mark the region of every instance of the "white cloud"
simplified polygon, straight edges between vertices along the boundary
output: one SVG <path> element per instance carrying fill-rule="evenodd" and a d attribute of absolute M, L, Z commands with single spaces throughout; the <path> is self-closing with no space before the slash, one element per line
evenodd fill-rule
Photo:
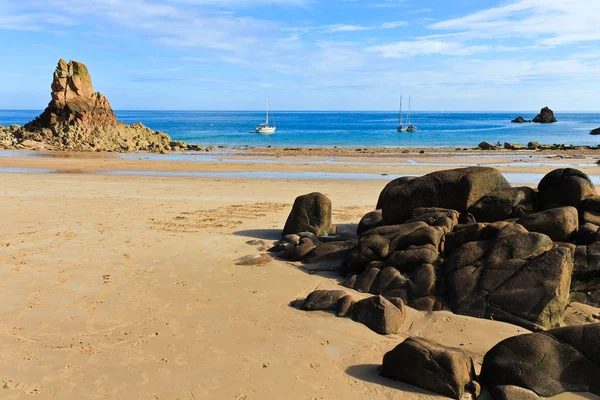
<path fill-rule="evenodd" d="M 348 32 L 364 31 L 373 29 L 373 28 L 360 25 L 337 24 L 332 24 L 334 25 L 328 25 L 323 27 L 323 31 L 331 33 Z"/>
<path fill-rule="evenodd" d="M 454 56 L 463 56 L 475 54 L 475 53 L 489 50 L 489 46 L 466 46 L 458 42 L 427 39 L 419 39 L 414 41 L 404 41 L 369 47 L 367 51 L 378 53 L 385 58 L 392 58 L 403 59 L 416 56 L 438 54 Z"/>
<path fill-rule="evenodd" d="M 394 28 L 408 25 L 409 24 L 405 21 L 396 21 L 392 22 L 387 22 L 382 24 L 381 27 L 383 29 L 392 29 Z"/>
<path fill-rule="evenodd" d="M 600 34 L 597 27 L 597 17 L 600 13 L 600 1 L 596 0 L 514 0 L 505 5 L 476 12 L 463 17 L 439 22 L 430 25 L 431 29 L 459 31 L 472 38 L 521 38 L 536 39 L 540 45 L 555 46 L 590 41 L 600 40 Z"/>

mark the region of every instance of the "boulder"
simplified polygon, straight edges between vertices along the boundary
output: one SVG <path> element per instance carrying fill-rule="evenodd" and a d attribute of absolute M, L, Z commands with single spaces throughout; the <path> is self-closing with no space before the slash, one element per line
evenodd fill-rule
<path fill-rule="evenodd" d="M 576 236 L 576 243 L 579 245 L 583 245 L 587 246 L 597 241 L 598 237 L 598 232 L 600 228 L 599 226 L 591 223 L 585 223 L 580 226 Z"/>
<path fill-rule="evenodd" d="M 389 182 L 384 188 L 380 194 L 378 200 L 376 207 L 377 210 L 380 210 L 385 202 L 388 201 L 387 199 L 391 190 L 396 187 L 405 185 L 407 183 L 416 178 L 412 177 L 399 177 Z"/>
<path fill-rule="evenodd" d="M 344 317 L 350 313 L 353 301 L 352 302 L 352 297 L 342 290 L 316 290 L 307 296 L 300 308 L 305 311 L 335 311 L 338 317 Z"/>
<path fill-rule="evenodd" d="M 600 277 L 600 242 L 596 242 L 589 245 L 581 245 L 576 247 L 574 258 L 574 264 L 573 277 L 576 279 L 587 279 Z"/>
<path fill-rule="evenodd" d="M 578 229 L 579 223 L 578 210 L 573 207 L 561 207 L 523 216 L 516 222 L 531 232 L 543 233 L 555 241 L 569 241 L 573 239 Z"/>
<path fill-rule="evenodd" d="M 319 244 L 312 251 L 308 259 L 308 262 L 313 263 L 319 263 L 334 260 L 342 260 L 346 259 L 350 251 L 358 245 L 358 240 L 349 240 L 345 241 L 337 241 Z"/>
<path fill-rule="evenodd" d="M 342 290 L 315 290 L 307 296 L 305 300 L 298 301 L 301 310 L 308 311 L 334 311 L 338 317 L 342 317 L 351 316 L 354 321 L 362 323 L 375 332 L 384 335 L 394 334 L 398 332 L 404 321 L 405 315 L 404 303 L 398 298 L 390 298 L 389 300 L 381 296 L 374 296 L 355 302 L 352 297 Z"/>
<path fill-rule="evenodd" d="M 520 116 L 510 121 L 513 123 L 526 123 L 533 122 L 530 120 L 526 120 L 521 116 Z"/>
<path fill-rule="evenodd" d="M 537 195 L 535 191 L 528 187 L 515 187 L 495 191 L 483 197 L 468 210 L 475 218 L 479 222 L 493 222 L 505 220 L 511 218 L 517 218 L 535 211 L 537 207 Z"/>
<path fill-rule="evenodd" d="M 331 202 L 325 195 L 316 192 L 297 197 L 294 203 L 293 207 L 284 227 L 282 235 L 293 234 L 303 232 L 311 232 L 318 236 L 334 233 L 335 229 L 331 221 L 331 211 L 332 207 Z"/>
<path fill-rule="evenodd" d="M 480 143 L 479 142 L 478 148 L 482 150 L 496 150 L 497 148 L 497 146 L 492 143 L 484 141 Z"/>
<path fill-rule="evenodd" d="M 533 141 L 534 142 L 528 142 L 527 147 L 527 148 L 531 150 L 535 150 L 541 148 L 541 144 L 539 142 Z"/>
<path fill-rule="evenodd" d="M 591 135 L 600 135 L 600 128 L 595 128 L 597 129 L 594 129 L 591 131 L 590 132 Z"/>
<path fill-rule="evenodd" d="M 444 396 L 456 399 L 462 399 L 466 389 L 475 378 L 475 372 L 473 360 L 467 353 L 459 349 L 444 346 L 423 338 L 415 337 L 410 337 L 390 351 L 384 355 L 383 361 L 380 371 L 380 375 L 387 378 L 408 383 L 414 386 L 440 394 Z"/>
<path fill-rule="evenodd" d="M 357 234 L 360 235 L 365 232 L 369 230 L 377 227 L 383 225 L 382 210 L 377 210 L 367 213 L 361 220 L 357 228 Z"/>
<path fill-rule="evenodd" d="M 573 266 L 571 251 L 565 247 L 554 247 L 552 240 L 547 236 L 537 233 L 516 233 L 499 236 L 491 240 L 467 243 L 447 257 L 443 267 L 446 277 L 448 296 L 451 308 L 456 313 L 475 317 L 499 320 L 523 326 L 529 329 L 540 329 L 556 327 L 561 323 L 569 298 L 569 291 Z"/>
<path fill-rule="evenodd" d="M 550 330 L 546 332 L 522 335 L 509 338 L 496 345 L 484 356 L 480 378 L 489 388 L 512 385 L 528 389 L 543 397 L 550 397 L 566 392 L 589 392 L 600 396 L 600 324 L 572 326 Z"/>
<path fill-rule="evenodd" d="M 518 386 L 510 385 L 506 385 L 502 386 L 498 386 L 490 388 L 489 392 L 494 400 L 539 400 L 540 398 L 536 393 L 528 389 L 523 388 Z"/>
<path fill-rule="evenodd" d="M 43 113 L 13 134 L 21 142 L 29 140 L 43 143 L 59 150 L 92 151 L 146 151 L 165 152 L 171 149 L 171 138 L 163 132 L 153 131 L 139 123 L 131 125 L 118 122 L 107 98 L 99 92 L 94 92 L 90 75 L 86 66 L 82 63 L 75 61 L 66 62 L 61 59 L 54 73 L 52 85 L 52 99 Z"/>
<path fill-rule="evenodd" d="M 402 301 L 397 300 L 393 303 L 382 296 L 375 296 L 355 302 L 352 316 L 354 321 L 362 323 L 377 333 L 385 335 L 394 334 L 398 332 L 404 321 L 405 315 L 404 307 Z"/>
<path fill-rule="evenodd" d="M 461 214 L 454 210 L 442 208 L 430 207 L 415 208 L 411 213 L 410 218 L 406 223 L 419 221 L 424 222 L 431 227 L 441 227 L 445 233 L 451 232 L 458 223 Z"/>
<path fill-rule="evenodd" d="M 547 174 L 540 182 L 538 186 L 538 193 L 539 205 L 541 209 L 548 209 L 563 206 L 568 206 L 579 207 L 583 200 L 589 197 L 596 195 L 594 185 L 588 176 L 584 173 L 576 169 L 568 168 L 563 168 L 554 170 Z"/>
<path fill-rule="evenodd" d="M 343 286 L 362 292 L 377 295 L 382 295 L 387 298 L 399 297 L 409 306 L 422 311 L 431 311 L 436 301 L 434 295 L 437 278 L 436 268 L 431 264 L 422 264 L 415 268 L 411 271 L 402 273 L 393 267 L 386 267 L 380 268 L 373 266 L 360 274 L 354 275 L 345 281 Z"/>
<path fill-rule="evenodd" d="M 385 188 L 380 197 L 380 207 L 382 211 L 383 219 L 386 224 L 397 224 L 406 221 L 414 209 L 422 207 L 440 207 L 455 210 L 460 213 L 465 212 L 482 197 L 494 191 L 509 188 L 509 183 L 497 169 L 483 167 L 470 167 L 458 169 L 439 171 L 420 177 L 408 180 L 398 181 L 393 185 Z"/>
<path fill-rule="evenodd" d="M 504 144 L 504 148 L 508 150 L 521 150 L 525 147 L 523 145 L 514 143 L 506 142 Z"/>
<path fill-rule="evenodd" d="M 532 122 L 537 123 L 553 123 L 557 122 L 557 120 L 554 115 L 553 111 L 549 108 L 545 107 L 541 109 L 540 114 L 537 115 L 532 121 Z"/>

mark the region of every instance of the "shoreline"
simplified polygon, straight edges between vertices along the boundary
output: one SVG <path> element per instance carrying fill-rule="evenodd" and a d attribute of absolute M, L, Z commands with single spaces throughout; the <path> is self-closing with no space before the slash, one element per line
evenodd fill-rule
<path fill-rule="evenodd" d="M 345 155 L 278 155 L 249 152 L 240 153 L 230 152 L 207 152 L 185 153 L 175 152 L 165 155 L 150 153 L 41 152 L 5 151 L 0 153 L 0 174 L 84 174 L 100 176 L 138 176 L 197 179 L 223 179 L 260 181 L 265 180 L 320 181 L 390 181 L 400 176 L 418 176 L 444 169 L 474 166 L 494 167 L 503 173 L 512 184 L 535 185 L 542 176 L 554 169 L 571 167 L 579 169 L 589 175 L 594 182 L 600 183 L 600 167 L 595 154 L 578 153 L 566 156 L 554 153 L 536 153 L 480 151 L 476 152 L 448 152 L 417 154 L 388 154 L 384 158 L 377 154 Z"/>

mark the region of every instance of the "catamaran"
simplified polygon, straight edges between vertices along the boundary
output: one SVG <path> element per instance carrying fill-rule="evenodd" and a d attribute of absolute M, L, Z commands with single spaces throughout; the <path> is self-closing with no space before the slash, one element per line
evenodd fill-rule
<path fill-rule="evenodd" d="M 402 116 L 403 118 L 402 109 L 402 94 L 400 100 L 399 118 L 399 122 L 397 127 L 397 131 L 400 132 L 404 132 L 405 130 L 405 128 L 403 124 L 402 123 Z"/>
<path fill-rule="evenodd" d="M 271 134 L 275 133 L 276 128 L 274 118 L 272 118 L 273 122 L 273 126 L 269 126 L 269 99 L 267 95 L 266 100 L 266 120 L 264 124 L 262 124 L 258 125 L 255 129 L 255 133 L 262 134 Z"/>
<path fill-rule="evenodd" d="M 405 127 L 405 131 L 408 132 L 415 132 L 417 131 L 417 127 L 410 122 L 411 106 L 411 98 L 409 95 L 409 105 L 407 117 L 407 126 Z"/>

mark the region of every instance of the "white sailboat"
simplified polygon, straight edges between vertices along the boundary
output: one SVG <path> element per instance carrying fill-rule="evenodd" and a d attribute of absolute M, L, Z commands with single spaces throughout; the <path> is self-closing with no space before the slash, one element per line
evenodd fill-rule
<path fill-rule="evenodd" d="M 403 124 L 402 123 L 402 116 L 403 118 L 402 109 L 402 96 L 401 94 L 400 103 L 399 116 L 399 120 L 397 128 L 398 133 L 399 132 L 404 132 L 405 130 L 405 128 Z"/>
<path fill-rule="evenodd" d="M 405 127 L 405 131 L 408 132 L 415 132 L 417 131 L 417 127 L 410 122 L 411 106 L 411 98 L 409 95 L 409 107 L 407 117 L 407 126 Z"/>
<path fill-rule="evenodd" d="M 276 127 L 274 122 L 274 118 L 272 118 L 273 122 L 273 126 L 269 126 L 269 99 L 267 95 L 266 98 L 266 120 L 264 124 L 262 124 L 258 125 L 255 129 L 255 133 L 262 134 L 271 134 L 275 133 Z"/>

